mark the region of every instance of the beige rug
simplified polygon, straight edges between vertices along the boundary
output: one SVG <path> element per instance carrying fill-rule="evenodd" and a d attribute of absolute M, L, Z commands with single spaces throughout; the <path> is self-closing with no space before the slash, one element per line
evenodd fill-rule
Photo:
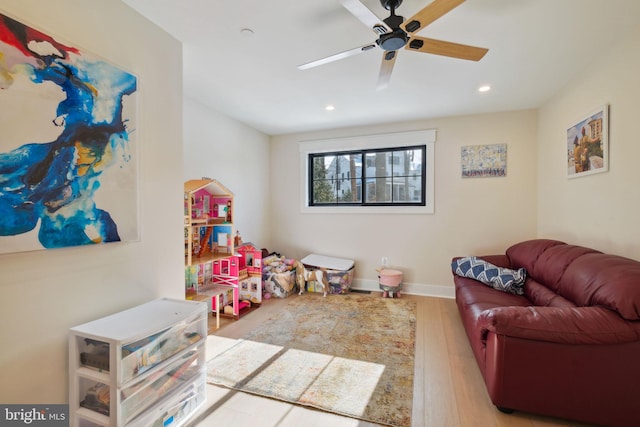
<path fill-rule="evenodd" d="M 207 366 L 209 383 L 306 406 L 379 424 L 402 427 L 410 427 L 413 385 L 416 309 L 414 302 L 404 299 L 389 299 L 364 294 L 330 295 L 323 299 L 321 294 L 309 293 L 301 296 L 289 297 L 286 306 L 262 325 L 210 360 Z"/>

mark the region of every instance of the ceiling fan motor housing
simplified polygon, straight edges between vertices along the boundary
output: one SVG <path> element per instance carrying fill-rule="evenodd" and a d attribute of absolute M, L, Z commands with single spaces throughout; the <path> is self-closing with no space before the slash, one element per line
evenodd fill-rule
<path fill-rule="evenodd" d="M 394 51 L 399 49 L 405 46 L 408 41 L 408 36 L 402 29 L 398 28 L 388 33 L 381 35 L 376 42 L 383 50 L 388 51 Z"/>
<path fill-rule="evenodd" d="M 389 10 L 395 9 L 399 7 L 402 3 L 402 0 L 380 0 L 381 5 L 386 9 Z"/>

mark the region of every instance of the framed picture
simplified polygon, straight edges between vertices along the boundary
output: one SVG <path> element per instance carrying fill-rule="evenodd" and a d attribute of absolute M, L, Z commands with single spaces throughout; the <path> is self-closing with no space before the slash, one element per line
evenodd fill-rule
<path fill-rule="evenodd" d="M 0 254 L 75 246 L 139 240 L 138 180 L 136 126 L 138 81 L 136 76 L 82 49 L 0 13 L 0 163 Z"/>
<path fill-rule="evenodd" d="M 567 130 L 566 150 L 567 156 L 567 172 L 569 178 L 573 178 L 608 171 L 608 105 L 604 105 L 572 123 Z"/>
<path fill-rule="evenodd" d="M 507 144 L 492 144 L 488 145 L 483 145 L 465 146 L 461 147 L 461 158 L 462 178 L 495 177 L 502 177 L 506 175 Z"/>

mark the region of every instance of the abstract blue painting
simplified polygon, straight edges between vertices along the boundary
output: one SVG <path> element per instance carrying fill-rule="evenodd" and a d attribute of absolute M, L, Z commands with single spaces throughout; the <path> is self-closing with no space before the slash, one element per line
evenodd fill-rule
<path fill-rule="evenodd" d="M 136 128 L 137 76 L 103 60 L 0 13 L 0 254 L 33 250 L 113 242 L 139 240 Z"/>

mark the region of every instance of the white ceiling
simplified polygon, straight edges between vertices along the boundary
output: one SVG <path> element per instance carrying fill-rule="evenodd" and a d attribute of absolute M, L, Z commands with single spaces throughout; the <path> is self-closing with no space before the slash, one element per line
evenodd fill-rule
<path fill-rule="evenodd" d="M 534 108 L 540 106 L 582 70 L 603 59 L 616 40 L 640 20 L 640 0 L 468 0 L 418 33 L 422 36 L 488 48 L 489 52 L 479 63 L 404 50 L 399 51 L 389 88 L 378 92 L 376 86 L 382 52 L 379 48 L 351 57 L 303 71 L 297 69 L 298 65 L 373 42 L 378 37 L 335 0 L 122 0 L 184 44 L 184 94 L 270 135 L 437 117 Z M 408 19 L 431 0 L 405 0 L 396 12 Z M 390 15 L 377 0 L 361 1 L 381 19 Z M 477 87 L 489 83 L 493 89 L 487 93 L 478 93 Z M 248 37 L 240 31 L 246 27 L 254 34 Z M 327 104 L 335 105 L 335 111 L 324 111 Z"/>

